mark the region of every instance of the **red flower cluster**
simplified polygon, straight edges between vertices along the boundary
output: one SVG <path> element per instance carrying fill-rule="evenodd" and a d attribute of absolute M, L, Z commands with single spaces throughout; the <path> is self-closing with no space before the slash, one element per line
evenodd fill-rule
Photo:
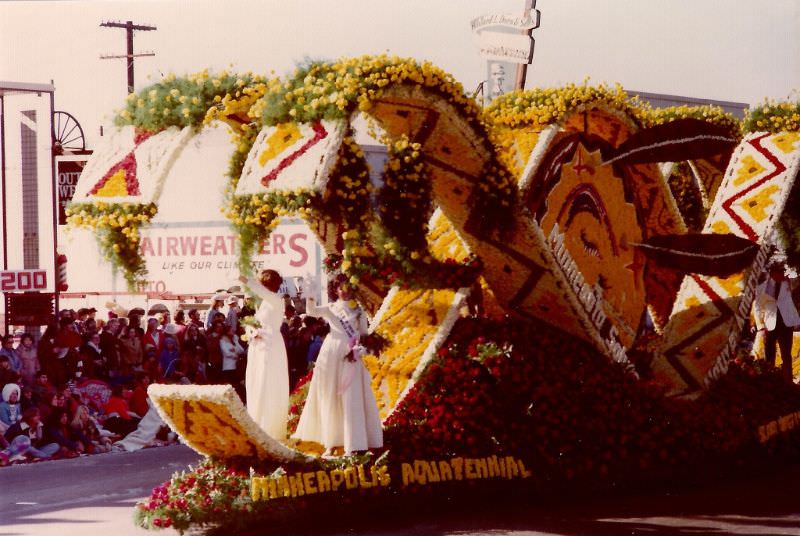
<path fill-rule="evenodd" d="M 290 401 L 289 418 L 287 424 L 287 428 L 289 435 L 293 434 L 297 427 L 301 413 L 304 407 L 310 385 L 310 381 L 313 374 L 313 369 L 299 380 L 296 385 L 290 396 Z"/>
<path fill-rule="evenodd" d="M 246 466 L 242 468 L 226 467 L 207 459 L 192 471 L 175 476 L 163 485 L 154 488 L 148 501 L 139 503 L 136 510 L 136 523 L 146 528 L 156 527 L 163 528 L 174 526 L 179 532 L 187 529 L 192 523 L 215 522 L 222 520 L 226 516 L 235 517 L 252 510 L 252 504 L 249 499 L 249 470 Z"/>
<path fill-rule="evenodd" d="M 734 365 L 729 373 L 696 401 L 666 399 L 658 387 L 633 377 L 583 343 L 543 325 L 510 321 L 496 322 L 478 319 L 461 319 L 452 332 L 449 341 L 387 423 L 386 443 L 396 460 L 506 454 L 523 458 L 542 482 L 581 480 L 585 482 L 632 481 L 662 477 L 678 473 L 695 475 L 736 459 L 757 445 L 757 426 L 800 408 L 800 388 L 781 381 L 776 374 L 755 375 Z"/>

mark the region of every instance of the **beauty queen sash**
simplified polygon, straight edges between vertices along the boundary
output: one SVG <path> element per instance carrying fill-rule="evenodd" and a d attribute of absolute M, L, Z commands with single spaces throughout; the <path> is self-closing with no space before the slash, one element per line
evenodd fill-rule
<path fill-rule="evenodd" d="M 360 337 L 360 333 L 357 328 L 351 324 L 344 308 L 348 306 L 342 301 L 341 305 L 332 310 L 332 311 L 337 318 L 344 331 L 350 340 L 352 345 L 353 340 L 357 341 Z M 359 306 L 355 319 L 359 322 L 362 312 Z"/>
<path fill-rule="evenodd" d="M 339 396 L 347 391 L 359 367 L 358 361 L 363 354 L 363 348 L 359 344 L 360 332 L 350 321 L 346 312 L 346 304 L 342 303 L 339 307 L 332 308 L 332 311 L 338 320 L 349 340 L 350 349 L 354 359 L 352 360 L 345 358 L 342 366 L 339 384 Z M 355 318 L 358 323 L 362 312 L 359 307 Z"/>

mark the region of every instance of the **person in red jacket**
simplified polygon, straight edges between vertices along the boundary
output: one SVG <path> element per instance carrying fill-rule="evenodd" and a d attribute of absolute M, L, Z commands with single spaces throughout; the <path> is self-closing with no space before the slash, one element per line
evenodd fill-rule
<path fill-rule="evenodd" d="M 112 393 L 104 408 L 106 418 L 103 424 L 104 428 L 118 435 L 124 436 L 136 429 L 140 419 L 135 418 L 131 416 L 128 410 L 129 406 L 127 401 L 124 397 L 122 385 L 115 385 L 112 389 Z"/>

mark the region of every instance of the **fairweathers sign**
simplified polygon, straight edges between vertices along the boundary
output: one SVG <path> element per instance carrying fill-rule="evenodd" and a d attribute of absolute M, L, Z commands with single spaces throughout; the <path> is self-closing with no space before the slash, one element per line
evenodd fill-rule
<path fill-rule="evenodd" d="M 183 293 L 207 292 L 234 285 L 239 277 L 238 262 L 238 243 L 235 235 L 227 224 L 173 224 L 161 226 L 155 225 L 142 232 L 140 251 L 147 264 L 148 277 L 141 287 L 141 291 Z M 275 269 L 285 277 L 297 277 L 309 273 L 319 273 L 321 252 L 316 239 L 308 227 L 300 221 L 291 220 L 280 224 L 251 260 L 252 269 L 256 272 L 266 269 Z"/>

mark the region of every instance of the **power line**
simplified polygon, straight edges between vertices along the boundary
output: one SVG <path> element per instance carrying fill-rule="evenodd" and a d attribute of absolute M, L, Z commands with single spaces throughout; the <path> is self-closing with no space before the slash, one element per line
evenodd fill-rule
<path fill-rule="evenodd" d="M 143 24 L 135 24 L 131 21 L 122 22 L 118 21 L 105 21 L 100 24 L 101 27 L 118 28 L 126 29 L 127 54 L 123 55 L 100 55 L 100 59 L 118 59 L 123 58 L 127 59 L 128 93 L 134 93 L 134 59 L 137 57 L 150 56 L 155 56 L 155 53 L 151 51 L 134 54 L 133 45 L 133 31 L 152 31 L 157 30 L 157 27 Z"/>

